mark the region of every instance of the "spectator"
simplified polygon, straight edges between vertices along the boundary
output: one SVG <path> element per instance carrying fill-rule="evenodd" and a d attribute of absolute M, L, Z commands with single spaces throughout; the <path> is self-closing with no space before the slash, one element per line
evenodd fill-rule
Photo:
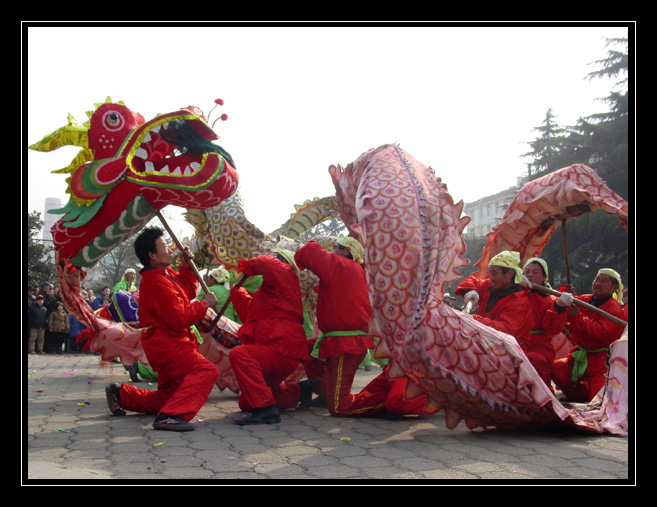
<path fill-rule="evenodd" d="M 28 308 L 31 306 L 35 299 L 35 295 L 34 292 L 33 287 L 28 285 Z"/>
<path fill-rule="evenodd" d="M 48 282 L 44 282 L 41 286 L 40 294 L 42 295 L 44 300 L 43 305 L 46 308 L 47 312 L 46 318 L 48 318 L 51 312 L 55 309 L 58 299 L 54 293 L 54 286 Z M 48 353 L 52 350 L 52 337 L 48 326 L 46 325 L 44 335 L 43 352 Z"/>
<path fill-rule="evenodd" d="M 69 330 L 66 338 L 65 347 L 65 351 L 68 353 L 73 353 L 80 352 L 81 348 L 80 345 L 76 344 L 76 340 L 80 332 L 87 327 L 71 314 L 69 314 Z"/>
<path fill-rule="evenodd" d="M 105 286 L 101 291 L 101 293 L 96 297 L 91 305 L 91 306 L 94 311 L 99 309 L 103 304 L 103 298 L 108 298 L 108 301 L 111 294 L 111 290 L 110 287 Z"/>
<path fill-rule="evenodd" d="M 57 354 L 61 354 L 64 345 L 70 328 L 68 315 L 64 308 L 63 303 L 57 303 L 55 310 L 51 311 L 48 317 L 48 328 L 50 332 L 51 343 L 49 352 Z"/>
<path fill-rule="evenodd" d="M 44 304 L 44 296 L 40 294 L 37 295 L 33 304 L 29 307 L 28 314 L 28 326 L 30 332 L 28 342 L 28 353 L 33 354 L 35 353 L 42 354 L 44 345 L 44 335 L 47 324 L 47 310 Z"/>

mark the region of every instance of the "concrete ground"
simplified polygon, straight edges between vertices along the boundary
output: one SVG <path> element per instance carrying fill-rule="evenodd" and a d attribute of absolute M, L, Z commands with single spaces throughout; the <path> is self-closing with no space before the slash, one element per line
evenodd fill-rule
<path fill-rule="evenodd" d="M 240 427 L 232 423 L 240 414 L 235 393 L 214 389 L 204 407 L 194 419 L 195 431 L 180 433 L 153 430 L 153 416 L 132 414 L 120 418 L 109 415 L 104 388 L 110 382 L 130 382 L 128 375 L 121 364 L 102 369 L 95 355 L 28 355 L 23 409 L 24 436 L 21 484 L 135 483 L 188 484 L 238 484 L 246 482 L 274 481 L 286 484 L 337 484 L 364 485 L 370 482 L 389 485 L 478 484 L 581 484 L 591 482 L 620 485 L 635 483 L 629 450 L 631 437 L 600 435 L 564 427 L 547 430 L 468 430 L 462 422 L 455 430 L 447 430 L 442 412 L 430 417 L 410 417 L 399 420 L 330 417 L 325 410 L 285 411 L 279 424 Z M 376 366 L 370 372 L 358 370 L 354 392 L 361 388 L 381 370 Z M 155 383 L 141 381 L 140 387 L 156 388 Z"/>

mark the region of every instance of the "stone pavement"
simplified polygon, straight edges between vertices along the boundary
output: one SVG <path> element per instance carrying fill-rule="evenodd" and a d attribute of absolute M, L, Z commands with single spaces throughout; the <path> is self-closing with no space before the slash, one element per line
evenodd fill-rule
<path fill-rule="evenodd" d="M 285 411 L 280 424 L 239 427 L 231 422 L 240 416 L 235 393 L 214 389 L 204 407 L 194 419 L 195 431 L 184 433 L 157 431 L 150 427 L 154 416 L 130 414 L 122 418 L 109 415 L 103 388 L 110 382 L 130 382 L 126 371 L 120 363 L 101 369 L 96 355 L 75 355 L 28 355 L 26 361 L 28 371 L 23 414 L 24 433 L 21 484 L 94 483 L 120 482 L 145 483 L 164 480 L 168 484 L 234 484 L 265 481 L 298 484 L 310 483 L 366 485 L 367 481 L 396 485 L 463 484 L 467 483 L 574 484 L 595 481 L 607 484 L 634 484 L 634 472 L 629 462 L 629 438 L 594 434 L 564 427 L 547 430 L 468 430 L 462 422 L 455 430 L 447 430 L 442 412 L 430 417 L 409 417 L 399 420 L 330 417 L 325 410 Z M 375 366 L 369 373 L 359 369 L 354 390 L 360 389 L 381 370 Z M 150 386 L 145 380 L 139 386 Z"/>

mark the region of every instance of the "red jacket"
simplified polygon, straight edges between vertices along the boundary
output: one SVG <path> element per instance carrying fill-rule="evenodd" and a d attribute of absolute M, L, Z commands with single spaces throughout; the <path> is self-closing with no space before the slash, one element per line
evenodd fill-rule
<path fill-rule="evenodd" d="M 261 255 L 251 259 L 243 259 L 239 261 L 239 268 L 241 272 L 250 276 L 262 275 L 262 283 L 253 296 L 244 288 L 231 287 L 231 301 L 242 323 L 238 336 L 242 343 L 264 345 L 285 356 L 304 361 L 308 359 L 308 347 L 303 326 L 304 319 L 299 277 L 292 267 L 270 255 Z"/>
<path fill-rule="evenodd" d="M 585 308 L 578 307 L 579 311 L 576 315 L 569 317 L 568 322 L 571 343 L 576 346 L 569 353 L 568 358 L 572 358 L 572 353 L 579 346 L 589 351 L 604 349 L 598 352 L 589 353 L 587 358 L 588 362 L 587 375 L 604 374 L 607 370 L 606 364 L 607 348 L 622 335 L 624 328 L 605 317 Z M 598 308 L 616 317 L 626 321 L 626 316 L 620 304 L 612 297 L 598 306 Z M 575 297 L 580 300 L 590 304 L 593 296 L 589 294 Z"/>
<path fill-rule="evenodd" d="M 502 297 L 490 309 L 486 308 L 493 293 L 490 289 L 492 285 L 490 279 L 482 280 L 473 276 L 469 276 L 460 283 L 455 292 L 462 296 L 470 290 L 476 290 L 479 295 L 478 308 L 477 314 L 472 317 L 486 325 L 514 337 L 520 342 L 530 342 L 530 331 L 535 328 L 535 322 L 533 310 L 529 301 L 528 292 L 518 286 L 515 292 L 511 291 Z"/>
<path fill-rule="evenodd" d="M 363 353 L 374 346 L 374 341 L 367 334 L 372 313 L 365 273 L 361 265 L 354 261 L 326 251 L 319 243 L 310 241 L 295 253 L 295 261 L 300 269 L 309 269 L 320 278 L 320 282 L 317 288 L 318 296 L 316 313 L 318 326 L 322 333 L 354 331 L 355 335 L 328 336 L 322 340 L 319 358 L 337 357 L 345 353 L 356 354 Z"/>
<path fill-rule="evenodd" d="M 139 310 L 140 325 L 148 328 L 143 335 L 142 340 L 149 356 L 155 353 L 163 355 L 170 353 L 180 354 L 187 350 L 197 350 L 198 344 L 195 335 L 190 331 L 190 327 L 200 322 L 207 312 L 207 305 L 201 301 L 196 301 L 197 281 L 191 268 L 182 266 L 179 273 L 168 267 L 166 269 L 146 268 L 141 271 Z"/>
<path fill-rule="evenodd" d="M 552 338 L 563 331 L 568 317 L 568 307 L 557 308 L 556 303 L 557 297 L 552 295 L 546 294 L 536 291 L 531 291 L 529 295 L 529 299 L 534 312 L 535 326 L 532 331 L 539 331 L 544 334 L 531 334 L 530 339 L 531 343 L 538 342 L 547 346 L 552 347 Z"/>

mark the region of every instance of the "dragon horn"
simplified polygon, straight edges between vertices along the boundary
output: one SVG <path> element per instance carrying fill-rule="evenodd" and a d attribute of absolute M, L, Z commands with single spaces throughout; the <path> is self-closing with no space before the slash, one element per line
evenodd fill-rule
<path fill-rule="evenodd" d="M 73 118 L 69 113 L 68 118 L 68 125 L 60 128 L 45 137 L 40 141 L 29 146 L 29 149 L 44 152 L 49 152 L 57 149 L 63 146 L 76 146 L 82 148 L 88 148 L 88 128 L 77 124 Z"/>

